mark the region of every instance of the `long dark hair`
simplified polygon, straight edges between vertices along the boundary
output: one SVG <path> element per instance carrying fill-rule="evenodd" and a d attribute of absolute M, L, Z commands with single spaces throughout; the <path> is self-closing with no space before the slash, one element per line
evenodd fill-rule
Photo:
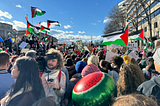
<path fill-rule="evenodd" d="M 37 98 L 37 100 L 42 98 L 45 97 L 45 93 L 43 88 L 41 78 L 40 80 L 39 74 L 38 67 L 36 63 L 32 58 L 28 57 L 24 57 L 26 56 L 22 57 L 21 57 L 16 60 L 15 64 L 17 65 L 18 69 L 20 72 L 18 77 L 14 85 L 11 89 L 13 89 L 13 92 L 12 93 L 14 94 L 20 90 L 22 87 L 24 90 L 23 92 L 28 89 L 29 86 L 33 87 L 32 88 L 33 94 L 35 98 L 36 100 Z"/>

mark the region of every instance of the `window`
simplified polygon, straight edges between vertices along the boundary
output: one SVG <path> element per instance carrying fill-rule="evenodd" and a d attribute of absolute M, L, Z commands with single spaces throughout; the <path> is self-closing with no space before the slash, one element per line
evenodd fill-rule
<path fill-rule="evenodd" d="M 145 27 L 144 31 L 147 32 L 147 27 Z"/>
<path fill-rule="evenodd" d="M 158 26 L 156 21 L 154 24 L 154 28 L 157 28 Z"/>

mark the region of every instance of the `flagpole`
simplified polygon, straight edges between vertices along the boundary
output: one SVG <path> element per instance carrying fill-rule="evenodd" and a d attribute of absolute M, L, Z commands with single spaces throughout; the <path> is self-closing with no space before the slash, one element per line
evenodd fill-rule
<path fill-rule="evenodd" d="M 17 34 L 16 36 L 16 53 L 18 56 L 18 49 L 17 38 Z"/>
<path fill-rule="evenodd" d="M 30 6 L 31 8 L 31 12 L 32 24 L 33 24 L 32 12 L 32 6 Z"/>

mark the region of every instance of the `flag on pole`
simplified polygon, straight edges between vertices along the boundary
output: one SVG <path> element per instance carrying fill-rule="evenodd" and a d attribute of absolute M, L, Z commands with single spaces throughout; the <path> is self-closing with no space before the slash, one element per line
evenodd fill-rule
<path fill-rule="evenodd" d="M 27 18 L 27 14 L 25 17 L 26 22 L 28 19 Z"/>
<path fill-rule="evenodd" d="M 41 25 L 41 31 L 44 32 L 50 33 L 50 29 L 45 27 Z"/>
<path fill-rule="evenodd" d="M 35 26 L 28 22 L 30 21 L 27 21 L 27 22 L 27 28 L 29 32 L 35 34 L 35 35 L 39 35 L 40 33 L 40 27 Z"/>
<path fill-rule="evenodd" d="M 11 38 L 13 43 L 15 42 L 15 38 Z"/>
<path fill-rule="evenodd" d="M 26 36 L 30 37 L 30 34 L 28 30 L 26 30 Z"/>
<path fill-rule="evenodd" d="M 12 44 L 13 42 L 12 38 L 9 38 L 9 40 Z"/>
<path fill-rule="evenodd" d="M 102 45 L 111 45 L 112 44 L 124 46 L 128 46 L 128 28 L 129 30 L 128 26 L 125 32 L 126 33 L 120 34 L 109 39 L 104 40 L 101 44 Z"/>
<path fill-rule="evenodd" d="M 47 39 L 47 40 L 52 41 L 52 37 L 50 35 Z"/>
<path fill-rule="evenodd" d="M 133 36 L 129 37 L 129 40 L 142 40 L 143 42 L 144 38 L 144 30 L 142 30 L 141 33 Z"/>
<path fill-rule="evenodd" d="M 43 11 L 40 9 L 36 7 L 32 7 L 31 5 L 31 14 L 32 18 L 36 17 L 37 16 L 35 15 L 40 16 L 46 13 L 47 12 Z"/>
<path fill-rule="evenodd" d="M 149 40 L 147 37 L 147 43 L 150 45 L 154 44 L 150 41 Z"/>
<path fill-rule="evenodd" d="M 49 42 L 48 38 L 49 37 L 45 36 L 43 38 L 43 43 L 48 42 Z"/>
<path fill-rule="evenodd" d="M 60 27 L 59 23 L 60 22 L 56 21 L 47 20 L 47 25 L 48 29 L 51 25 L 59 26 Z"/>
<path fill-rule="evenodd" d="M 9 31 L 8 36 L 11 36 L 12 33 L 10 32 Z"/>
<path fill-rule="evenodd" d="M 17 32 L 14 28 L 13 30 L 13 34 L 17 34 Z"/>

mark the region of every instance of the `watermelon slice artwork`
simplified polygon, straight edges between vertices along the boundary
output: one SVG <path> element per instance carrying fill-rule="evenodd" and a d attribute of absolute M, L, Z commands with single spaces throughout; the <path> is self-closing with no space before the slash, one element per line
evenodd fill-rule
<path fill-rule="evenodd" d="M 113 78 L 107 74 L 102 72 L 96 72 L 89 74 L 84 77 L 79 81 L 77 83 L 74 87 L 72 94 L 72 98 L 74 106 L 108 106 L 110 103 L 112 98 L 117 96 L 117 89 L 116 84 Z"/>

